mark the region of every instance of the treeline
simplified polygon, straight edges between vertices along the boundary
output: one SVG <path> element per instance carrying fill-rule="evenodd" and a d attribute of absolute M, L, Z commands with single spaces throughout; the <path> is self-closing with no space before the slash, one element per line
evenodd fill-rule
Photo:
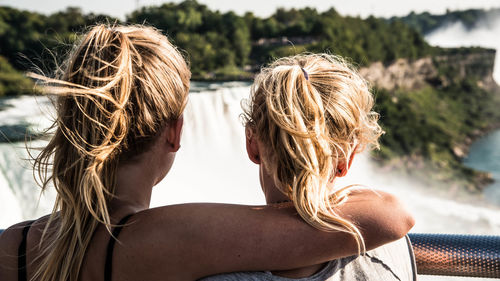
<path fill-rule="evenodd" d="M 145 7 L 132 13 L 126 18 L 129 23 L 149 23 L 166 32 L 178 46 L 188 52 L 194 74 L 202 74 L 222 68 L 235 66 L 241 68 L 247 66 L 257 66 L 267 62 L 274 57 L 291 55 L 305 51 L 318 52 L 328 51 L 351 58 L 355 63 L 364 64 L 375 61 L 391 62 L 398 58 L 416 58 L 429 54 L 430 48 L 421 36 L 414 30 L 399 21 L 388 23 L 383 20 L 372 17 L 365 20 L 358 18 L 341 16 L 333 8 L 323 13 L 311 8 L 297 9 L 279 9 L 268 18 L 260 18 L 250 13 L 240 16 L 232 12 L 224 13 L 213 11 L 195 1 L 186 1 L 179 4 L 164 4 L 158 7 Z"/>
<path fill-rule="evenodd" d="M 7 7 L 0 7 L 0 96 L 9 96 L 33 93 L 33 81 L 23 76 L 22 72 L 36 68 L 46 73 L 52 73 L 63 54 L 67 53 L 76 38 L 76 32 L 82 31 L 85 26 L 89 26 L 99 22 L 113 22 L 117 20 L 104 15 L 84 14 L 77 8 L 69 8 L 64 11 L 52 14 L 48 16 L 40 14 Z"/>
<path fill-rule="evenodd" d="M 356 64 L 364 65 L 374 61 L 389 63 L 398 58 L 407 58 L 414 59 L 429 54 L 432 50 L 419 33 L 400 21 L 389 22 L 374 17 L 366 18 L 340 16 L 333 8 L 321 13 L 312 8 L 296 9 L 279 9 L 268 18 L 260 18 L 251 13 L 240 16 L 232 12 L 223 13 L 211 10 L 206 6 L 192 0 L 188 0 L 177 4 L 168 3 L 160 6 L 144 7 L 129 14 L 126 19 L 127 23 L 152 25 L 161 30 L 178 46 L 185 51 L 195 78 L 204 79 L 213 79 L 250 78 L 253 71 L 274 58 L 307 51 L 314 52 L 330 52 L 351 58 Z M 54 61 L 62 57 L 76 37 L 75 33 L 83 32 L 89 26 L 99 23 L 121 23 L 116 19 L 105 15 L 83 14 L 79 8 L 69 8 L 63 11 L 49 15 L 44 15 L 0 6 L 0 56 L 5 57 L 16 69 L 23 70 L 36 65 L 49 70 L 54 67 Z M 31 60 L 23 59 L 23 55 Z"/>
<path fill-rule="evenodd" d="M 52 14 L 48 16 L 42 14 L 19 10 L 8 7 L 0 7 L 0 55 L 6 57 L 15 68 L 23 70 L 32 66 L 24 57 L 34 59 L 33 63 L 38 65 L 40 58 L 44 64 L 50 59 L 46 57 L 51 52 L 59 55 L 61 49 L 67 50 L 68 46 L 73 43 L 76 37 L 75 33 L 83 31 L 86 26 L 91 26 L 98 22 L 114 22 L 118 20 L 104 15 L 87 14 L 83 14 L 79 8 L 67 8 L 66 10 Z"/>
<path fill-rule="evenodd" d="M 459 22 L 467 29 L 471 29 L 476 28 L 480 25 L 485 25 L 491 27 L 495 24 L 496 19 L 500 18 L 500 7 L 488 10 L 478 9 L 471 9 L 460 11 L 448 11 L 444 14 L 440 15 L 434 15 L 427 12 L 421 13 L 416 13 L 412 12 L 408 15 L 403 17 L 393 17 L 388 20 L 388 22 L 401 21 L 424 35 L 428 34 L 440 27 Z"/>

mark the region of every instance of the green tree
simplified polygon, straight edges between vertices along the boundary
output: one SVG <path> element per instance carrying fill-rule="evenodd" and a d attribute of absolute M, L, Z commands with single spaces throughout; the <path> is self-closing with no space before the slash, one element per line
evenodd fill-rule
<path fill-rule="evenodd" d="M 12 96 L 26 94 L 30 94 L 34 92 L 34 85 L 32 81 L 24 76 L 23 74 L 13 68 L 9 63 L 7 59 L 1 56 L 0 57 L 0 96 Z"/>

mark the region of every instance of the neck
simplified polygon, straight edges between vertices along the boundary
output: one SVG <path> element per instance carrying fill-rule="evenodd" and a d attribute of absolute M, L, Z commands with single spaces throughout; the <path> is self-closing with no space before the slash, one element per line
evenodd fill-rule
<path fill-rule="evenodd" d="M 284 202 L 288 202 L 293 201 L 281 192 L 274 182 L 273 178 L 268 174 L 264 168 L 264 165 L 260 164 L 260 183 L 266 199 L 266 203 L 269 204 Z M 327 183 L 328 190 L 333 190 L 334 182 L 336 181 L 332 180 Z"/>
<path fill-rule="evenodd" d="M 135 213 L 149 208 L 151 197 L 153 187 L 156 183 L 155 171 L 149 167 L 154 167 L 149 162 L 147 157 L 140 157 L 142 158 L 130 164 L 119 165 L 117 172 L 115 196 L 110 203 L 110 212 L 116 216 L 122 216 L 126 214 Z"/>
<path fill-rule="evenodd" d="M 162 132 L 146 151 L 141 153 L 125 163 L 121 163 L 118 167 L 116 177 L 115 197 L 110 201 L 110 213 L 115 217 L 121 217 L 126 214 L 136 213 L 148 209 L 150 204 L 152 191 L 153 187 L 163 179 L 169 171 L 173 163 L 178 146 L 173 146 L 171 141 L 168 138 L 168 132 L 166 128 Z"/>
<path fill-rule="evenodd" d="M 268 204 L 279 203 L 287 202 L 290 202 L 291 200 L 285 195 L 275 186 L 273 185 L 272 187 L 268 187 L 269 189 L 268 191 L 264 191 L 265 196 L 267 205 Z"/>
<path fill-rule="evenodd" d="M 273 178 L 265 171 L 264 167 L 261 163 L 260 168 L 260 183 L 266 199 L 266 203 L 269 204 L 284 202 L 290 201 L 290 200 L 286 195 L 281 192 L 274 182 Z"/>

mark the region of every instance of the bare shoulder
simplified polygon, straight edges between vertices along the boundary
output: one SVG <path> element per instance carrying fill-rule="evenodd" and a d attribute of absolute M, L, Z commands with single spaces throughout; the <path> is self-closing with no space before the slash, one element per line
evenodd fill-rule
<path fill-rule="evenodd" d="M 17 280 L 17 265 L 18 247 L 22 240 L 22 232 L 24 228 L 30 221 L 26 221 L 14 225 L 6 229 L 0 236 L 0 280 Z"/>

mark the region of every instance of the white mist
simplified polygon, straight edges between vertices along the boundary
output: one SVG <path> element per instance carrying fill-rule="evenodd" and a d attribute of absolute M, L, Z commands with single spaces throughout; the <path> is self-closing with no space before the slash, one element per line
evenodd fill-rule
<path fill-rule="evenodd" d="M 446 47 L 477 46 L 496 49 L 497 51 L 493 76 L 496 82 L 500 84 L 500 18 L 493 18 L 486 21 L 486 19 L 479 22 L 476 28 L 469 30 L 460 22 L 453 23 L 440 28 L 429 34 L 424 38 L 432 45 Z"/>

